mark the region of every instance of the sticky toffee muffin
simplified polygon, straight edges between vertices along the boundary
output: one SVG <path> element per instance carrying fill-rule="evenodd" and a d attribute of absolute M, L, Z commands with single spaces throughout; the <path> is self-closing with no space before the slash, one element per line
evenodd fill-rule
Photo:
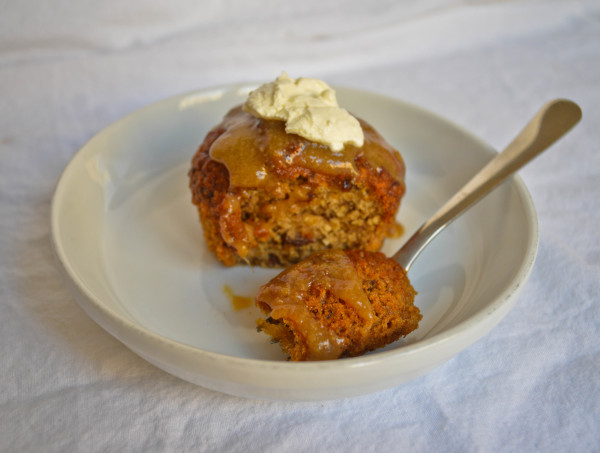
<path fill-rule="evenodd" d="M 404 270 L 400 265 L 380 252 L 329 250 L 313 254 L 307 259 L 287 269 L 260 288 L 254 301 L 267 318 L 257 320 L 257 329 L 270 336 L 293 361 L 328 360 L 360 355 L 393 342 L 415 330 L 422 317 L 419 310 L 414 304 L 415 291 L 411 285 Z"/>
<path fill-rule="evenodd" d="M 392 227 L 405 189 L 404 177 L 405 169 L 401 156 L 365 121 L 359 120 L 364 136 L 364 143 L 361 147 L 346 145 L 339 151 L 333 151 L 327 146 L 287 132 L 283 121 L 258 118 L 245 111 L 240 106 L 230 110 L 221 123 L 210 131 L 194 156 L 189 174 L 192 201 L 197 207 L 208 247 L 220 261 L 229 266 L 241 263 L 270 267 L 286 266 L 299 261 L 318 250 L 359 248 L 369 251 L 378 250 Z"/>

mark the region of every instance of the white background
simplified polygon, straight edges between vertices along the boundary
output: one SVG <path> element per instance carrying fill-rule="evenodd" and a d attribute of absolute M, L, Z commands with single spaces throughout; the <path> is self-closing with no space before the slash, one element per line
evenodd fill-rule
<path fill-rule="evenodd" d="M 596 1 L 522 0 L 296 1 L 86 1 L 0 0 L 0 451 L 415 451 L 598 451 L 600 426 L 600 242 L 597 231 L 600 221 L 600 4 Z M 423 106 L 469 129 L 498 149 L 504 146 L 545 100 L 567 96 L 582 105 L 584 120 L 569 136 L 521 172 L 537 207 L 541 233 L 539 255 L 531 278 L 515 308 L 490 334 L 433 372 L 395 389 L 351 399 L 318 403 L 268 402 L 242 399 L 209 391 L 172 377 L 136 356 L 87 317 L 68 291 L 52 255 L 49 225 L 51 196 L 63 168 L 80 147 L 98 131 L 131 111 L 168 96 L 213 85 L 274 79 L 284 69 L 292 76 L 318 77 L 328 82 L 378 92 Z"/>

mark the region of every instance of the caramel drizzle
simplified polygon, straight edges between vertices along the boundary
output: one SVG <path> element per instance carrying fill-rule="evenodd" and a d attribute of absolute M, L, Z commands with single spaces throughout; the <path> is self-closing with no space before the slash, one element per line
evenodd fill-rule
<path fill-rule="evenodd" d="M 398 152 L 393 148 L 367 123 L 359 119 L 365 138 L 363 147 L 347 146 L 337 153 L 324 145 L 312 142 L 293 134 L 286 134 L 283 121 L 261 120 L 236 107 L 227 114 L 219 127 L 224 132 L 213 142 L 209 151 L 211 158 L 224 164 L 228 169 L 230 176 L 230 185 L 234 187 L 261 187 L 277 185 L 277 178 L 269 172 L 268 164 L 269 160 L 278 160 L 288 165 L 295 165 L 304 167 L 319 173 L 330 175 L 355 175 L 357 171 L 354 162 L 357 157 L 362 155 L 376 169 L 385 169 L 394 179 L 401 180 L 404 176 L 404 164 Z"/>
<path fill-rule="evenodd" d="M 270 317 L 276 320 L 282 320 L 299 336 L 303 339 L 307 347 L 309 360 L 322 360 L 338 358 L 343 353 L 346 340 L 322 324 L 310 311 L 305 303 L 311 285 L 317 284 L 327 290 L 353 308 L 365 323 L 364 328 L 368 329 L 374 322 L 375 316 L 372 306 L 362 287 L 362 283 L 351 261 L 343 251 L 335 250 L 328 250 L 313 254 L 307 259 L 288 269 L 262 287 L 256 298 L 257 303 L 268 306 L 271 310 Z"/>

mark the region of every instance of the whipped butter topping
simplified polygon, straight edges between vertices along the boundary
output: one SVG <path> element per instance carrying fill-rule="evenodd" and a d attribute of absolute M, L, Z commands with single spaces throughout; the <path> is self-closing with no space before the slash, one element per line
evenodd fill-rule
<path fill-rule="evenodd" d="M 358 120 L 338 105 L 335 92 L 329 85 L 319 79 L 305 78 L 292 79 L 284 72 L 274 81 L 263 85 L 250 93 L 243 109 L 255 117 L 271 120 L 280 120 L 285 122 L 285 132 L 298 135 L 308 140 L 328 146 L 333 151 L 340 151 L 347 145 L 362 147 L 364 140 L 363 130 Z"/>

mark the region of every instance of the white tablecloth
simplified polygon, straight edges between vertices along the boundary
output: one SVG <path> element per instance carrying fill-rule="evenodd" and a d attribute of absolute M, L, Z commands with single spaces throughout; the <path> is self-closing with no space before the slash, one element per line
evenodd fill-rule
<path fill-rule="evenodd" d="M 314 0 L 295 2 L 229 0 L 160 2 L 3 0 L 0 7 L 0 452 L 147 451 L 600 451 L 600 243 L 597 232 L 600 215 L 600 3 L 593 0 L 569 1 L 349 0 L 329 2 Z M 400 387 L 361 397 L 315 403 L 269 402 L 244 399 L 213 392 L 175 378 L 140 359 L 88 318 L 69 293 L 52 255 L 49 224 L 50 202 L 58 178 L 68 161 L 91 136 L 130 111 L 168 96 L 212 85 L 273 78 L 284 69 L 292 76 L 320 77 L 331 83 L 371 90 L 415 103 L 455 121 L 500 149 L 547 99 L 564 96 L 579 102 L 585 119 L 569 136 L 521 172 L 537 206 L 541 232 L 539 254 L 530 280 L 513 310 L 491 333 L 436 370 Z"/>

